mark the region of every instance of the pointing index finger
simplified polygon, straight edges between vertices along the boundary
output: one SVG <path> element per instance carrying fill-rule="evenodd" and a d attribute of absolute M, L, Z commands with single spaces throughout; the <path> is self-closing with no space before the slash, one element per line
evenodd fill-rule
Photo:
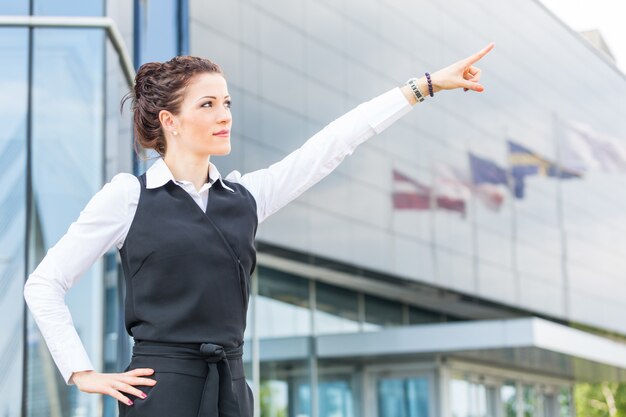
<path fill-rule="evenodd" d="M 493 49 L 495 45 L 493 42 L 490 42 L 485 48 L 471 56 L 467 59 L 468 64 L 472 64 L 478 61 Z"/>

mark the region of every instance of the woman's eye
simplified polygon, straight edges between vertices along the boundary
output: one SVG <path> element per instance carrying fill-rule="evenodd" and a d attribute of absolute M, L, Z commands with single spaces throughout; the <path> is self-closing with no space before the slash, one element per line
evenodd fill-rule
<path fill-rule="evenodd" d="M 203 104 L 202 107 L 212 107 L 212 102 L 207 102 Z M 230 108 L 231 106 L 231 102 L 232 101 L 228 100 L 224 102 L 227 107 Z"/>

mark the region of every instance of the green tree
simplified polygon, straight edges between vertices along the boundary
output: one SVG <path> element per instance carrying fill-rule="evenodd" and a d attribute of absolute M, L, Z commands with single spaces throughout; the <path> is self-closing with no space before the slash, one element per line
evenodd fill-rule
<path fill-rule="evenodd" d="M 272 400 L 277 394 L 276 390 L 272 388 L 271 381 L 262 381 L 260 385 L 260 405 L 261 417 L 287 417 L 287 411 L 286 407 L 279 408 L 274 404 Z"/>
<path fill-rule="evenodd" d="M 626 384 L 604 382 L 593 384 L 577 384 L 574 389 L 574 393 L 577 417 L 626 417 Z"/>

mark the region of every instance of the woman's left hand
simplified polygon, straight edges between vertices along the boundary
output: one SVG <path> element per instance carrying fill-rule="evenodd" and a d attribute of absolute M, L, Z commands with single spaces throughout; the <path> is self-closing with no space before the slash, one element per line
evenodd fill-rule
<path fill-rule="evenodd" d="M 481 74 L 481 70 L 473 65 L 493 49 L 495 45 L 492 41 L 482 50 L 466 58 L 456 62 L 430 75 L 433 87 L 433 92 L 444 90 L 449 90 L 463 87 L 465 91 L 470 90 L 480 92 L 484 91 L 484 87 L 479 82 Z"/>

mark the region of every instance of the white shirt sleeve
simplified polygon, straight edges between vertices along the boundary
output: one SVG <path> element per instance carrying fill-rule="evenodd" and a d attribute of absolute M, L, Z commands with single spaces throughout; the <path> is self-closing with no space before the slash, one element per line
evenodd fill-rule
<path fill-rule="evenodd" d="M 118 249 L 122 246 L 135 213 L 140 191 L 138 179 L 130 174 L 123 173 L 117 175 L 92 197 L 80 214 L 77 220 L 71 224 L 65 235 L 50 249 L 37 267 L 29 276 L 24 287 L 24 298 L 42 334 L 54 361 L 68 385 L 72 385 L 70 378 L 73 372 L 94 369 L 74 326 L 70 312 L 64 299 L 67 292 L 97 260 L 115 244 Z"/>
<path fill-rule="evenodd" d="M 346 155 L 351 155 L 357 146 L 376 134 L 380 133 L 412 109 L 411 105 L 398 86 L 358 106 L 332 122 L 306 141 L 302 146 L 279 161 L 266 168 L 241 175 L 238 171 L 231 172 L 225 179 L 240 183 L 246 187 L 256 199 L 258 222 L 261 222 L 318 182 L 336 168 Z"/>

